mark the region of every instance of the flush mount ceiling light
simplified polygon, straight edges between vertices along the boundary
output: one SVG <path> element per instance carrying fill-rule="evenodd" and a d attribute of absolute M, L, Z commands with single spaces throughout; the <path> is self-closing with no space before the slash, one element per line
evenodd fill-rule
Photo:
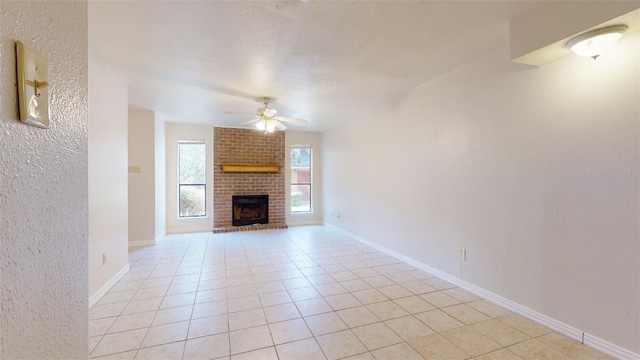
<path fill-rule="evenodd" d="M 594 59 L 615 45 L 624 32 L 629 28 L 625 25 L 615 25 L 586 32 L 573 38 L 567 42 L 567 47 L 571 49 L 576 54 L 580 56 L 590 57 Z"/>

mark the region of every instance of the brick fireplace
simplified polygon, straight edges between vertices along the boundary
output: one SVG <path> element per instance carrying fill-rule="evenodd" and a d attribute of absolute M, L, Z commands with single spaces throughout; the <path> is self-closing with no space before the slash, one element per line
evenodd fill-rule
<path fill-rule="evenodd" d="M 286 228 L 285 179 L 285 133 L 279 131 L 268 134 L 252 129 L 222 128 L 215 127 L 214 135 L 214 232 L 237 231 L 259 229 Z M 232 199 L 233 195 L 268 195 L 268 223 L 260 225 L 232 226 Z M 278 165 L 279 169 L 275 172 L 262 173 L 258 172 L 223 172 L 222 167 L 228 165 Z"/>

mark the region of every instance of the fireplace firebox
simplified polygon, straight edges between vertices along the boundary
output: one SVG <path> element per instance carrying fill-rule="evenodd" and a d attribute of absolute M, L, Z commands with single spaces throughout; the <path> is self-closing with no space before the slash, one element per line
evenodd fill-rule
<path fill-rule="evenodd" d="M 238 226 L 260 224 L 268 224 L 268 201 L 269 195 L 232 195 L 232 226 Z"/>

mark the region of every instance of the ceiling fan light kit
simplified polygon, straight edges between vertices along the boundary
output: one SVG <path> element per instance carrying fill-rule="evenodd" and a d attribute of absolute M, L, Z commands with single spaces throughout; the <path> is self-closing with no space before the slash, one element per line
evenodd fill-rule
<path fill-rule="evenodd" d="M 301 119 L 282 116 L 276 116 L 277 112 L 276 110 L 269 107 L 269 103 L 272 99 L 268 97 L 262 98 L 265 107 L 258 108 L 256 114 L 251 114 L 228 112 L 224 112 L 228 114 L 256 117 L 254 119 L 239 125 L 247 125 L 255 122 L 255 127 L 266 134 L 268 133 L 272 133 L 276 130 L 284 131 L 288 129 L 282 122 L 287 122 L 299 125 L 307 125 L 308 121 Z"/>
<path fill-rule="evenodd" d="M 593 30 L 576 36 L 567 42 L 567 47 L 571 49 L 576 55 L 588 57 L 595 59 L 603 53 L 613 47 L 628 28 L 628 25 L 615 25 L 607 27 Z"/>
<path fill-rule="evenodd" d="M 267 119 L 269 118 L 263 118 L 265 119 L 260 119 L 256 124 L 256 128 L 259 130 L 263 131 L 266 133 L 270 133 L 274 132 L 276 127 L 272 120 Z"/>

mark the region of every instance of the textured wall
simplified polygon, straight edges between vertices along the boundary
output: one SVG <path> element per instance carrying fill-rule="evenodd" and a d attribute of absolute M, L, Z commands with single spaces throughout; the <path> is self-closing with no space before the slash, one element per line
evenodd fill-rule
<path fill-rule="evenodd" d="M 640 353 L 639 193 L 640 73 L 640 37 L 637 33 L 624 36 L 617 45 L 595 61 L 573 55 L 536 69 L 509 62 L 508 45 L 421 86 L 382 110 L 326 132 L 323 136 L 324 163 L 325 220 L 340 227 L 607 341 Z M 458 246 L 467 247 L 467 261 L 458 261 Z"/>
<path fill-rule="evenodd" d="M 46 2 L 2 1 L 0 5 L 0 181 L 0 262 L 1 272 L 0 291 L 2 299 L 2 359 L 87 359 L 88 310 L 87 261 L 88 238 L 87 131 L 87 4 L 83 2 Z M 23 124 L 18 121 L 14 40 L 20 40 L 49 59 L 50 106 L 51 128 L 46 130 Z"/>
<path fill-rule="evenodd" d="M 154 141 L 155 171 L 155 240 L 157 240 L 166 234 L 166 138 L 165 121 L 156 117 L 154 129 L 155 137 Z"/>
<path fill-rule="evenodd" d="M 254 130 L 230 128 L 214 128 L 214 227 L 228 227 L 232 225 L 231 213 L 232 209 L 232 195 L 269 195 L 269 223 L 285 224 L 285 168 L 285 133 L 279 131 L 269 134 Z M 279 165 L 281 170 L 277 173 L 222 173 L 220 166 L 233 164 L 246 165 Z"/>
<path fill-rule="evenodd" d="M 89 55 L 89 121 L 88 160 L 89 228 L 89 300 L 96 301 L 107 290 L 110 280 L 115 281 L 114 277 L 128 265 L 128 239 L 127 235 L 128 223 L 127 208 L 128 198 L 127 141 L 128 105 L 127 100 L 128 88 L 126 83 L 112 71 L 93 56 Z M 106 253 L 107 260 L 103 263 L 103 253 Z"/>
<path fill-rule="evenodd" d="M 128 187 L 129 193 L 128 205 L 129 217 L 129 226 L 128 233 L 130 242 L 142 241 L 153 244 L 155 240 L 155 196 L 156 192 L 155 185 L 155 119 L 154 112 L 145 110 L 130 109 L 128 113 L 129 118 L 128 125 L 128 166 L 140 166 L 140 173 L 129 173 Z"/>

